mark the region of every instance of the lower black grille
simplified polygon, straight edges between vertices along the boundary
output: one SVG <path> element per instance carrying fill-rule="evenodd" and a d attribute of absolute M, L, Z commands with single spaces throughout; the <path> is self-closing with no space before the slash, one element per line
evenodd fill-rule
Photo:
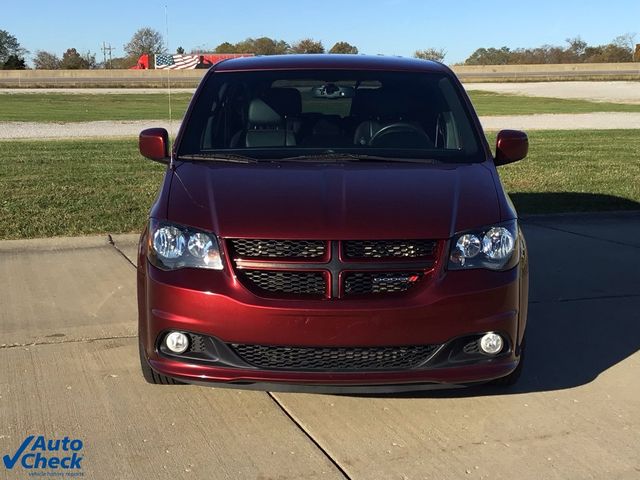
<path fill-rule="evenodd" d="M 475 341 L 470 342 L 465 345 L 464 344 L 463 350 L 465 354 L 471 354 L 478 353 L 480 352 L 479 341 L 477 340 L 473 340 Z"/>
<path fill-rule="evenodd" d="M 324 276 L 321 272 L 291 271 L 253 270 L 242 270 L 240 274 L 250 286 L 252 285 L 260 290 L 271 293 L 298 294 L 320 296 L 326 295 L 326 282 Z"/>
<path fill-rule="evenodd" d="M 200 353 L 205 351 L 205 345 L 204 336 L 200 335 L 189 333 L 189 345 L 188 352 Z"/>
<path fill-rule="evenodd" d="M 404 292 L 408 290 L 418 282 L 422 276 L 422 272 L 356 272 L 352 273 L 347 273 L 344 283 L 344 291 L 346 295 L 380 293 L 389 293 Z"/>
<path fill-rule="evenodd" d="M 374 347 L 294 347 L 230 344 L 234 352 L 246 362 L 261 369 L 285 370 L 313 370 L 336 371 L 363 370 L 404 370 L 418 367 L 427 361 L 437 349 L 437 345 Z"/>
<path fill-rule="evenodd" d="M 343 246 L 346 257 L 354 259 L 375 258 L 421 258 L 433 256 L 436 248 L 436 241 L 430 240 L 354 240 L 344 242 Z"/>

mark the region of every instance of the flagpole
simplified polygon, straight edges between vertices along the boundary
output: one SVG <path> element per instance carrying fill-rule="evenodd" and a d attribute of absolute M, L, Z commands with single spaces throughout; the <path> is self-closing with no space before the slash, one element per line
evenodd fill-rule
<path fill-rule="evenodd" d="M 171 136 L 173 130 L 172 125 L 172 120 L 171 97 L 170 74 L 171 68 L 166 68 L 167 72 L 167 85 L 168 97 L 169 109 L 168 107 L 169 113 L 169 135 Z M 166 38 L 167 50 L 169 47 L 169 34 L 168 11 L 168 7 L 165 3 L 165 20 L 166 34 Z"/>

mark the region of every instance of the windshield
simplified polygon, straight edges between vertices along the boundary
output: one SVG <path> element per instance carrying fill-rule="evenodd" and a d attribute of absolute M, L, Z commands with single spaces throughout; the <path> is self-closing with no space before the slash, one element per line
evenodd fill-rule
<path fill-rule="evenodd" d="M 335 70 L 291 71 L 216 72 L 208 78 L 187 121 L 178 155 L 202 159 L 231 154 L 257 159 L 272 160 L 331 154 L 345 154 L 354 158 L 370 156 L 394 158 L 421 158 L 438 161 L 469 162 L 482 161 L 477 134 L 463 105 L 458 88 L 446 75 L 437 73 Z"/>

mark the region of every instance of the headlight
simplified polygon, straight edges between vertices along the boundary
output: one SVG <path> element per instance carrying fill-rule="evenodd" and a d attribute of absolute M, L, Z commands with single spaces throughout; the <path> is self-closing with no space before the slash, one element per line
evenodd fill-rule
<path fill-rule="evenodd" d="M 514 267 L 518 260 L 518 256 L 513 254 L 516 250 L 518 234 L 517 221 L 513 220 L 504 223 L 458 234 L 452 238 L 448 269 L 455 270 L 477 268 L 484 268 L 494 270 L 504 270 Z"/>
<path fill-rule="evenodd" d="M 200 268 L 218 270 L 223 270 L 223 265 L 217 240 L 213 234 L 174 224 L 162 222 L 152 219 L 149 225 L 149 239 L 148 258 L 151 263 L 157 267 L 166 270 L 172 270 L 182 268 Z"/>

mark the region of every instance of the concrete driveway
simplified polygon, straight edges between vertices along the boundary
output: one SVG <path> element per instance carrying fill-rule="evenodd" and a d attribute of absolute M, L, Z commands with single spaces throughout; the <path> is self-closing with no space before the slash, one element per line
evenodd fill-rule
<path fill-rule="evenodd" d="M 484 387 L 446 392 L 377 396 L 349 396 L 260 392 L 190 386 L 156 386 L 145 384 L 139 372 L 136 342 L 135 237 L 117 235 L 114 246 L 104 237 L 0 242 L 0 455 L 13 455 L 28 434 L 78 438 L 84 441 L 84 478 L 114 479 L 243 478 L 457 479 L 461 478 L 522 479 L 638 479 L 640 473 L 640 214 L 608 216 L 532 218 L 524 222 L 531 256 L 531 298 L 527 364 L 517 389 L 500 390 Z M 27 478 L 29 471 L 0 465 L 0 478 Z"/>

